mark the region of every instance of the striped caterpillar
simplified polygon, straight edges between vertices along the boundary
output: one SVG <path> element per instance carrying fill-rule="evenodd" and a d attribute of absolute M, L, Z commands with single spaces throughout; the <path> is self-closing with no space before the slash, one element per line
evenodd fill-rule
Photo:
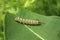
<path fill-rule="evenodd" d="M 17 17 L 14 19 L 18 22 L 25 24 L 31 24 L 35 25 L 40 24 L 40 22 L 36 20 L 33 20 L 25 19 Z"/>

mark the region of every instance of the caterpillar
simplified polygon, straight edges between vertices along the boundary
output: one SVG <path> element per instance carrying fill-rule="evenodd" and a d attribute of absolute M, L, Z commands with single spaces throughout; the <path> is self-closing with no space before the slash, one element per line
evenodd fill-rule
<path fill-rule="evenodd" d="M 35 20 L 25 19 L 17 17 L 14 19 L 18 22 L 25 24 L 33 24 L 36 25 L 41 23 L 37 20 Z"/>

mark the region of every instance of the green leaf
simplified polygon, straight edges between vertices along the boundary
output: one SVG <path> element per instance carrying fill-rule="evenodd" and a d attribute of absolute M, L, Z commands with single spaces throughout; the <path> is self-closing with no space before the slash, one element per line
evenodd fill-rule
<path fill-rule="evenodd" d="M 16 15 L 8 13 L 7 14 L 5 18 L 5 34 L 6 40 L 60 40 L 60 17 L 56 16 L 49 16 L 39 15 L 35 13 L 33 13 L 25 9 L 20 9 L 18 13 Z M 21 24 L 15 21 L 15 17 L 17 16 L 25 19 L 37 20 L 38 19 L 41 23 L 41 25 L 37 25 L 33 26 L 34 25 L 29 25 Z"/>

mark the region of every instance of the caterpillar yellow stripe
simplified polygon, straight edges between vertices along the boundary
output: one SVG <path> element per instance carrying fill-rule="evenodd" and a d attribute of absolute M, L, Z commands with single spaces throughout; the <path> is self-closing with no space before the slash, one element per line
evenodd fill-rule
<path fill-rule="evenodd" d="M 25 24 L 39 24 L 41 23 L 37 20 L 35 20 L 25 19 L 17 17 L 14 19 L 18 22 Z"/>

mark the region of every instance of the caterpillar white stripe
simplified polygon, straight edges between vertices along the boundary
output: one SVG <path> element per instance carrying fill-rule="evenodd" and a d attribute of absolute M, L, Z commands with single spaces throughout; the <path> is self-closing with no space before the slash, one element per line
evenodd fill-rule
<path fill-rule="evenodd" d="M 21 23 L 26 24 L 35 24 L 33 25 L 37 24 L 39 24 L 41 23 L 37 20 L 35 20 L 25 19 L 17 17 L 16 16 L 15 20 Z"/>

